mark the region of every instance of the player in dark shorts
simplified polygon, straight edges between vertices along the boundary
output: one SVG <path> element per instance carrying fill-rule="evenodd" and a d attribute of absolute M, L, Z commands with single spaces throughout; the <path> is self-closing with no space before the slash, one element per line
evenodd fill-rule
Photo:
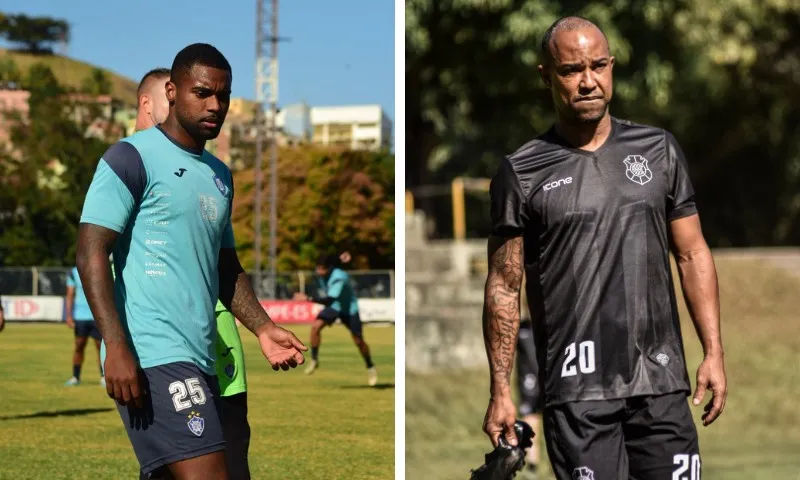
<path fill-rule="evenodd" d="M 354 342 L 365 361 L 368 375 L 368 385 L 373 386 L 377 385 L 378 375 L 377 370 L 372 361 L 369 347 L 363 336 L 363 326 L 359 314 L 358 299 L 352 286 L 349 276 L 342 267 L 342 261 L 350 258 L 349 252 L 339 255 L 331 254 L 321 256 L 316 266 L 320 290 L 325 293 L 321 295 L 307 295 L 300 292 L 294 296 L 295 300 L 308 300 L 325 306 L 319 313 L 311 329 L 311 343 L 312 359 L 306 370 L 306 374 L 313 374 L 319 367 L 319 351 L 321 343 L 321 331 L 326 326 L 332 326 L 338 318 L 350 332 Z"/>
<path fill-rule="evenodd" d="M 287 370 L 303 363 L 306 347 L 290 332 L 274 324 L 258 300 L 237 256 L 231 222 L 234 188 L 230 168 L 204 148 L 207 141 L 217 137 L 225 119 L 230 101 L 232 73 L 228 60 L 209 44 L 192 44 L 175 56 L 165 88 L 170 110 L 164 123 L 141 131 L 114 144 L 102 155 L 85 199 L 78 232 L 77 265 L 89 304 L 103 337 L 103 361 L 107 394 L 114 399 L 143 474 L 181 479 L 228 480 L 230 476 L 225 459 L 225 441 L 220 419 L 218 381 L 215 374 L 216 304 L 218 300 L 257 337 L 262 353 L 274 370 Z M 108 253 L 113 252 L 113 280 Z"/>
<path fill-rule="evenodd" d="M 509 382 L 520 318 L 519 293 L 524 272 L 545 399 L 544 430 L 549 457 L 558 479 L 698 480 L 701 467 L 697 434 L 686 398 L 691 394 L 669 258 L 670 249 L 676 258 L 683 292 L 706 356 L 698 368 L 694 405 L 700 404 L 709 389 L 713 394 L 702 420 L 708 426 L 723 410 L 727 390 L 720 334 L 718 287 L 713 259 L 702 233 L 684 155 L 674 137 L 666 131 L 613 118 L 607 109 L 612 95 L 613 60 L 605 35 L 588 20 L 569 16 L 554 23 L 543 38 L 540 71 L 554 101 L 557 120 L 553 128 L 504 159 L 490 185 L 492 230 L 489 242 L 489 272 L 485 289 L 484 327 L 491 374 L 491 397 L 483 428 L 496 446 L 500 434 L 515 445 L 513 426 L 516 412 L 510 394 Z"/>
<path fill-rule="evenodd" d="M 68 327 L 74 329 L 74 335 L 75 339 L 72 360 L 72 376 L 65 382 L 65 386 L 80 386 L 82 365 L 84 360 L 84 352 L 89 338 L 93 339 L 98 352 L 98 366 L 100 373 L 100 384 L 105 386 L 102 367 L 99 363 L 99 356 L 102 338 L 99 330 L 96 325 L 89 307 L 78 272 L 77 267 L 73 267 L 67 274 L 66 282 L 67 288 L 65 299 L 65 305 L 66 323 Z"/>

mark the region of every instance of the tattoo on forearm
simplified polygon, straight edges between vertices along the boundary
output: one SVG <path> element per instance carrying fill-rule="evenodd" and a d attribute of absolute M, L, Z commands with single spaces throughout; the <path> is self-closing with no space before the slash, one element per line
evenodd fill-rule
<path fill-rule="evenodd" d="M 489 271 L 485 288 L 483 328 L 485 345 L 489 359 L 492 387 L 509 384 L 513 365 L 515 349 L 520 319 L 520 290 L 523 274 L 522 236 L 508 239 L 495 237 L 489 237 Z"/>
<path fill-rule="evenodd" d="M 249 330 L 254 333 L 263 326 L 272 322 L 266 312 L 259 302 L 246 274 L 243 272 L 238 275 L 231 300 L 230 309 L 236 318 Z"/>
<path fill-rule="evenodd" d="M 116 232 L 102 227 L 82 223 L 79 228 L 77 254 L 76 261 L 87 299 L 99 330 L 106 344 L 111 345 L 125 341 L 126 336 L 121 324 L 114 302 L 113 281 L 109 258 L 110 249 L 118 235 Z"/>

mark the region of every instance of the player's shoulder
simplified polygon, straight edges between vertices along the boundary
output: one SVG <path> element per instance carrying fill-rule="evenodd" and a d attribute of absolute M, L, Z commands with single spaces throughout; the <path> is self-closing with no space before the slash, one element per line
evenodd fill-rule
<path fill-rule="evenodd" d="M 228 165 L 215 155 L 207 150 L 204 150 L 203 155 L 205 161 L 218 175 L 221 173 L 225 175 L 225 177 L 230 177 L 232 174 L 230 169 Z"/>
<path fill-rule="evenodd" d="M 675 141 L 673 135 L 667 130 L 663 128 L 645 124 L 638 123 L 625 119 L 612 117 L 612 121 L 614 125 L 615 132 L 615 136 L 622 141 L 652 140 L 653 139 L 665 141 Z"/>
<path fill-rule="evenodd" d="M 513 166 L 525 163 L 535 162 L 543 158 L 553 152 L 561 149 L 561 146 L 552 141 L 552 128 L 524 144 L 508 155 L 504 158 Z"/>

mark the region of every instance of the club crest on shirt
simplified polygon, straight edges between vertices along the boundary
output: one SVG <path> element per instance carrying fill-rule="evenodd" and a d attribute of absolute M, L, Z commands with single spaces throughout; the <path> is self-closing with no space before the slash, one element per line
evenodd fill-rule
<path fill-rule="evenodd" d="M 653 175 L 647 164 L 649 162 L 642 155 L 629 155 L 624 160 L 626 167 L 626 175 L 628 179 L 642 186 L 652 180 Z"/>
<path fill-rule="evenodd" d="M 190 420 L 187 423 L 189 430 L 194 434 L 199 437 L 203 434 L 204 428 L 204 420 L 198 412 L 193 411 L 188 416 Z"/>
<path fill-rule="evenodd" d="M 227 196 L 228 190 L 228 188 L 220 178 L 215 174 L 213 176 L 214 183 L 220 192 L 223 196 Z"/>
<path fill-rule="evenodd" d="M 572 477 L 573 480 L 594 480 L 594 472 L 589 468 L 585 466 L 581 466 L 583 467 L 578 467 L 573 470 Z"/>

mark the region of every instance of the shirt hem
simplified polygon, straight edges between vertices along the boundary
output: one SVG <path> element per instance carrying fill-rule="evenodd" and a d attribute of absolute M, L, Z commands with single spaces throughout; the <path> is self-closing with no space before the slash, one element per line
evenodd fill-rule
<path fill-rule="evenodd" d="M 622 400 L 635 397 L 648 396 L 656 396 L 672 394 L 682 392 L 689 396 L 691 393 L 691 389 L 687 387 L 677 387 L 669 389 L 661 390 L 638 391 L 622 394 L 608 394 L 604 391 L 592 391 L 557 399 L 548 399 L 545 404 L 546 408 L 574 402 L 595 401 L 605 401 Z"/>
<path fill-rule="evenodd" d="M 96 225 L 113 230 L 118 233 L 122 233 L 124 226 L 119 225 L 115 223 L 99 219 L 91 216 L 81 217 L 80 223 L 84 223 Z"/>
<path fill-rule="evenodd" d="M 240 385 L 235 387 L 229 388 L 221 389 L 220 397 L 228 397 L 242 393 L 245 393 L 247 390 L 246 385 Z"/>
<path fill-rule="evenodd" d="M 207 367 L 201 364 L 195 359 L 184 356 L 180 356 L 176 357 L 167 357 L 148 360 L 144 361 L 140 358 L 139 361 L 140 367 L 144 369 L 148 368 L 152 368 L 178 362 L 187 362 L 194 365 L 204 373 L 211 376 L 216 376 L 216 372 L 213 366 Z"/>

